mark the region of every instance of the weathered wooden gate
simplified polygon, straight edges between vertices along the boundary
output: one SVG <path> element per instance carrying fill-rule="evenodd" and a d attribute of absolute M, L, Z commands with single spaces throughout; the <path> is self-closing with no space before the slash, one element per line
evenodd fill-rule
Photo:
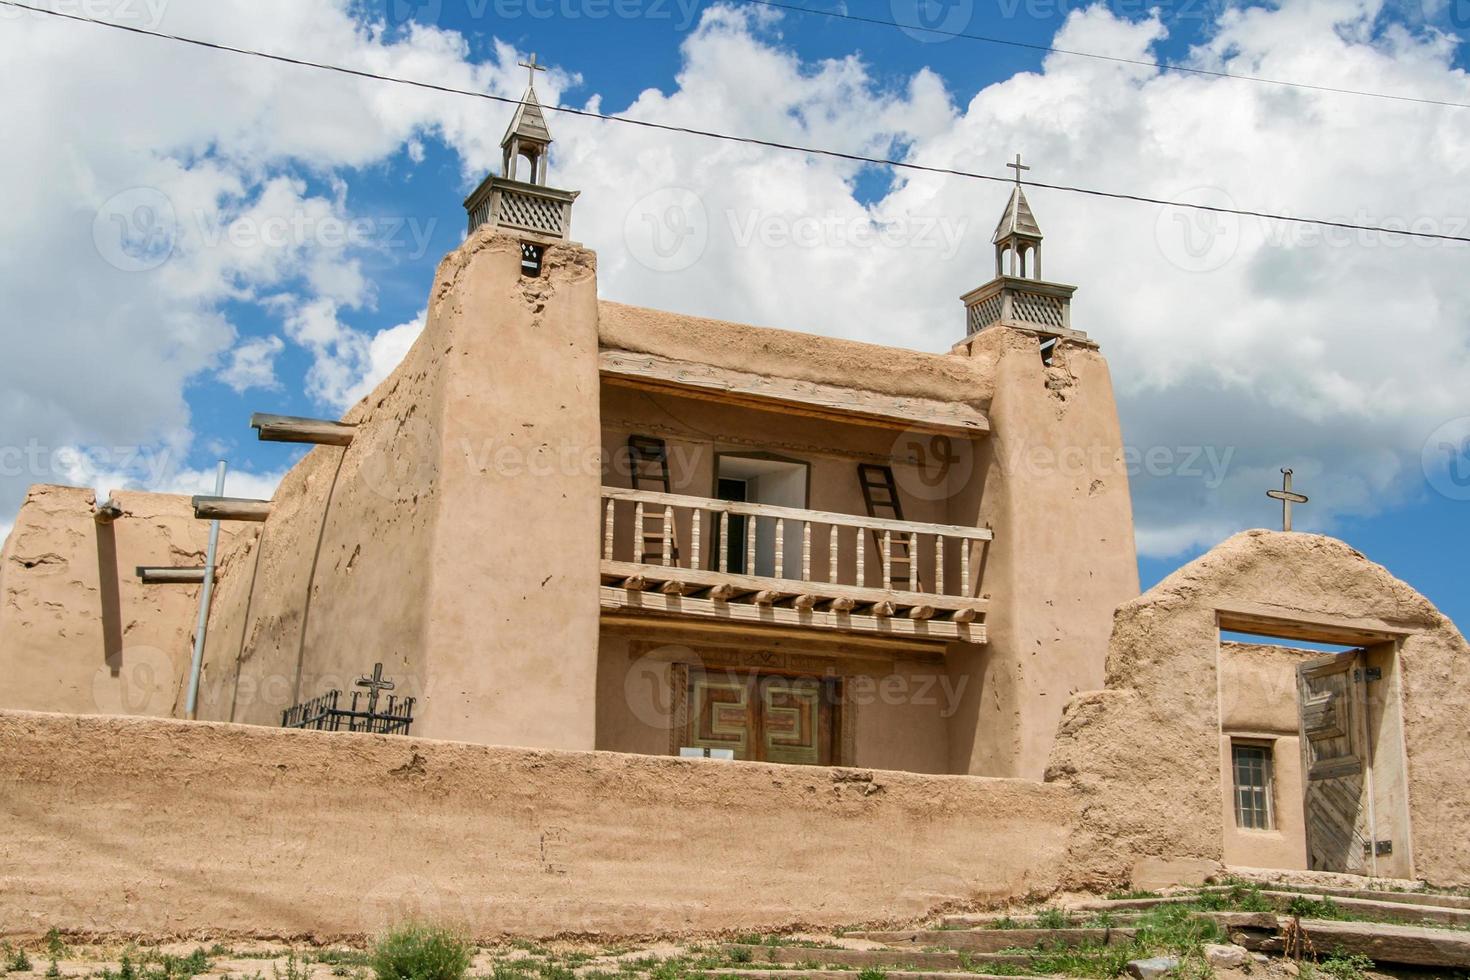
<path fill-rule="evenodd" d="M 1297 671 L 1303 760 L 1306 832 L 1309 867 L 1313 870 L 1358 874 L 1370 874 L 1373 833 L 1370 800 L 1370 760 L 1361 677 L 1361 650 L 1303 664 Z"/>

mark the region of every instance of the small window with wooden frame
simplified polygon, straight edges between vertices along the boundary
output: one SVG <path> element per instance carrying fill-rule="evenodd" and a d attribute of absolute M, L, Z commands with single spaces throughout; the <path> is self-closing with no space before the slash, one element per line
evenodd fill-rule
<path fill-rule="evenodd" d="M 1231 754 L 1235 817 L 1237 828 L 1252 830 L 1270 830 L 1274 827 L 1273 784 L 1273 769 L 1272 760 L 1274 744 L 1272 740 L 1231 738 Z"/>

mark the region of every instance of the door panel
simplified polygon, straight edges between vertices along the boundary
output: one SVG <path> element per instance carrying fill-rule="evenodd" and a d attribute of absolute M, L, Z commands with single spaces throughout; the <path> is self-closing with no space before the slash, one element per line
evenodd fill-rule
<path fill-rule="evenodd" d="M 1366 875 L 1370 865 L 1366 848 L 1372 839 L 1367 800 L 1367 760 L 1363 737 L 1362 694 L 1355 676 L 1361 656 L 1356 652 L 1306 664 L 1298 668 L 1298 689 L 1301 723 L 1307 844 L 1309 869 Z"/>
<path fill-rule="evenodd" d="M 798 677 L 731 671 L 690 669 L 688 727 L 683 745 L 733 750 L 736 759 L 793 764 L 836 765 L 839 683 L 835 678 Z"/>

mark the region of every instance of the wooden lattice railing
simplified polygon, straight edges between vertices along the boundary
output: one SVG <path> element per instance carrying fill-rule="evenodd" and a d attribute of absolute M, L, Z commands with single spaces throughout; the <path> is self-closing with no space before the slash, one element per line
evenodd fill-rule
<path fill-rule="evenodd" d="M 880 617 L 936 618 L 965 623 L 974 621 L 986 605 L 979 595 L 984 546 L 993 537 L 988 529 L 897 520 L 618 488 L 602 488 L 602 562 L 604 583 L 628 589 L 717 600 L 856 613 Z"/>

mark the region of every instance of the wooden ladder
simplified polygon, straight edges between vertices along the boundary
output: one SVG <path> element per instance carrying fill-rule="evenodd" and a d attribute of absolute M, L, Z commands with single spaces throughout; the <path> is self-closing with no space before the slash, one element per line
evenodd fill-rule
<path fill-rule="evenodd" d="M 857 468 L 868 517 L 904 520 L 901 504 L 891 466 L 875 464 L 860 463 Z M 890 568 L 893 587 L 900 591 L 918 592 L 918 580 L 914 569 L 913 534 L 893 531 L 891 538 Z M 877 550 L 881 556 L 883 536 L 876 528 L 872 532 Z"/>
<path fill-rule="evenodd" d="M 668 494 L 672 492 L 667 449 L 665 440 L 650 436 L 630 435 L 628 441 L 630 468 L 630 486 L 636 490 L 651 490 Z M 643 554 L 662 557 L 666 508 L 650 507 L 645 509 L 642 527 L 634 530 L 643 535 Z M 672 561 L 677 565 L 679 556 L 676 532 L 672 544 Z"/>

